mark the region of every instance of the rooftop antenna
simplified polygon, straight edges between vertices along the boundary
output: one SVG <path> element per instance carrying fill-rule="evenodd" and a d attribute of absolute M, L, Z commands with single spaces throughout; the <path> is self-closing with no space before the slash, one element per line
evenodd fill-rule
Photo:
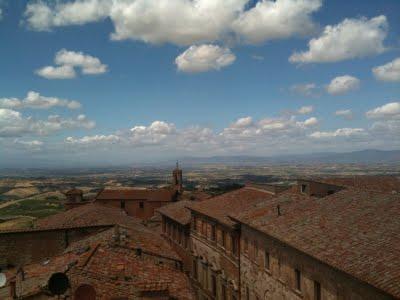
<path fill-rule="evenodd" d="M 179 169 L 179 163 L 177 159 L 176 164 L 176 169 Z"/>

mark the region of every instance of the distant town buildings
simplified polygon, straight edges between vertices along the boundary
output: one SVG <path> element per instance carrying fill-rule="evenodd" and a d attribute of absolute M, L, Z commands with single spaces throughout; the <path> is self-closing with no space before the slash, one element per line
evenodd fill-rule
<path fill-rule="evenodd" d="M 94 202 L 78 205 L 58 214 L 36 221 L 34 229 L 0 232 L 0 266 L 7 280 L 0 288 L 0 299 L 108 299 L 228 299 L 232 300 L 291 299 L 319 300 L 354 299 L 400 299 L 400 180 L 390 176 L 360 176 L 345 178 L 300 178 L 295 185 L 251 185 L 217 196 L 182 200 L 182 171 L 177 167 L 173 173 L 173 186 L 167 189 L 151 190 L 104 190 L 98 194 Z M 157 229 L 144 226 L 154 212 L 160 216 L 161 226 Z M 81 192 L 76 190 L 67 194 L 70 202 L 81 203 Z"/>

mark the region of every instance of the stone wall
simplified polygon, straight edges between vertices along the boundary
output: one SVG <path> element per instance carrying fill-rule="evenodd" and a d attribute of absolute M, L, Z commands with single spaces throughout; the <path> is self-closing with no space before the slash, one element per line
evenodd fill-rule
<path fill-rule="evenodd" d="M 94 227 L 62 229 L 40 230 L 34 230 L 11 232 L 4 232 L 0 233 L 0 266 L 18 266 L 34 262 L 37 262 L 60 253 L 72 242 L 79 240 L 83 237 L 108 227 L 104 226 L 92 226 Z"/>
<path fill-rule="evenodd" d="M 241 291 L 242 299 L 256 300 L 261 299 L 294 299 L 312 300 L 319 299 L 324 300 L 349 299 L 353 300 L 392 299 L 373 287 L 359 281 L 350 276 L 331 267 L 301 252 L 242 224 L 241 233 L 241 255 L 240 259 L 241 281 Z M 320 293 L 320 299 L 316 296 Z"/>

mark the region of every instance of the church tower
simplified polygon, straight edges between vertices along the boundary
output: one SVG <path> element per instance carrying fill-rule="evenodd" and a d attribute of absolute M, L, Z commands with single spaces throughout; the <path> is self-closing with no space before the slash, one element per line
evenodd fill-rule
<path fill-rule="evenodd" d="M 175 189 L 178 193 L 182 193 L 183 191 L 183 180 L 182 171 L 183 170 L 179 169 L 179 164 L 177 160 L 176 167 L 173 171 L 173 185 Z"/>

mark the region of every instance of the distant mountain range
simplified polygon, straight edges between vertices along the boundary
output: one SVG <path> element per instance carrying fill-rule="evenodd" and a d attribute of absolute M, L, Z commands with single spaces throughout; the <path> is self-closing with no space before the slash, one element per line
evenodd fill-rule
<path fill-rule="evenodd" d="M 273 164 L 338 164 L 343 163 L 367 164 L 390 163 L 400 163 L 400 150 L 393 150 L 389 151 L 379 150 L 361 150 L 363 151 L 358 151 L 342 153 L 330 152 L 295 155 L 286 155 L 266 157 L 258 156 L 223 156 L 201 157 L 185 157 L 179 161 L 186 166 L 191 165 L 214 164 L 239 165 Z"/>

